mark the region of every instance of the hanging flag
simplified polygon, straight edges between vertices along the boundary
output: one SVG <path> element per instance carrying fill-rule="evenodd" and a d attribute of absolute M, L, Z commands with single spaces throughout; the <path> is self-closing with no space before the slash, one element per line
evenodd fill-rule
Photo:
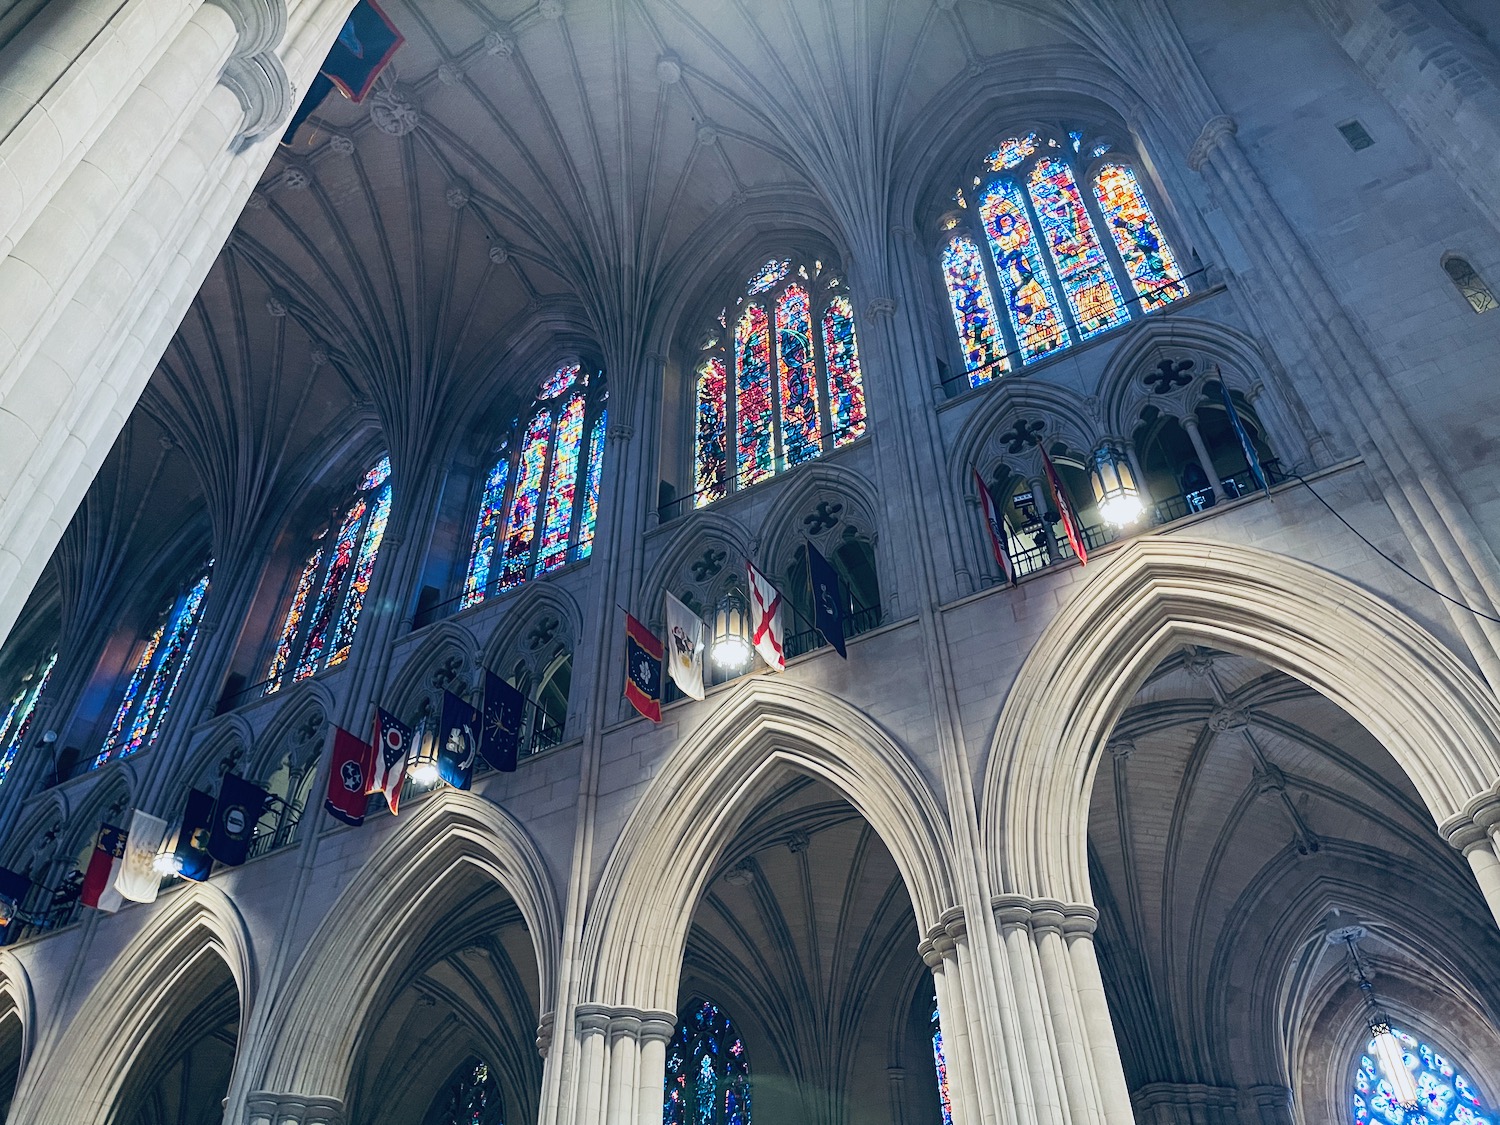
<path fill-rule="evenodd" d="M 262 788 L 233 773 L 227 773 L 222 779 L 209 837 L 208 850 L 213 858 L 227 865 L 238 865 L 246 862 L 256 826 L 269 799 L 269 794 Z"/>
<path fill-rule="evenodd" d="M 835 569 L 808 539 L 806 543 L 814 614 L 814 624 L 823 637 L 843 658 L 847 659 L 844 623 L 844 599 L 840 581 Z"/>
<path fill-rule="evenodd" d="M 366 793 L 382 793 L 393 815 L 397 813 L 399 801 L 408 766 L 410 752 L 415 744 L 415 734 L 413 729 L 382 708 L 377 708 L 370 774 L 366 784 Z"/>
<path fill-rule="evenodd" d="M 156 899 L 162 877 L 156 868 L 155 861 L 165 839 L 168 826 L 165 820 L 137 810 L 133 810 L 123 858 L 114 880 L 114 889 L 125 899 L 138 902 L 152 902 Z"/>
<path fill-rule="evenodd" d="M 109 913 L 117 911 L 124 901 L 115 886 L 115 878 L 123 861 L 127 836 L 126 830 L 107 824 L 101 824 L 79 896 L 84 905 Z"/>
<path fill-rule="evenodd" d="M 336 86 L 347 97 L 356 102 L 362 101 L 394 53 L 404 42 L 404 38 L 385 14 L 372 0 L 360 0 L 351 13 L 290 121 L 280 143 L 291 144 L 298 128 Z"/>
<path fill-rule="evenodd" d="M 461 790 L 470 790 L 482 721 L 480 712 L 465 700 L 445 689 L 438 755 L 439 776 L 450 785 Z"/>
<path fill-rule="evenodd" d="M 28 876 L 0 866 L 0 899 L 9 902 L 13 907 L 17 907 L 21 904 L 32 885 L 32 881 Z"/>
<path fill-rule="evenodd" d="M 175 851 L 175 865 L 179 874 L 184 878 L 200 882 L 208 879 L 213 859 L 208 850 L 208 841 L 214 817 L 215 799 L 212 795 L 195 788 L 190 788 L 185 805 Z"/>
<path fill-rule="evenodd" d="M 664 653 L 662 644 L 653 632 L 627 612 L 626 617 L 626 676 L 624 690 L 625 697 L 640 714 L 655 723 L 662 722 L 660 702 Z"/>
<path fill-rule="evenodd" d="M 1221 375 L 1219 382 L 1220 394 L 1229 420 L 1238 438 L 1250 472 L 1257 485 L 1268 497 L 1270 496 L 1268 480 L 1258 454 L 1233 402 L 1230 392 Z"/>
<path fill-rule="evenodd" d="M 747 560 L 748 580 L 751 607 L 750 618 L 752 644 L 766 664 L 773 670 L 783 671 L 785 667 L 783 605 L 783 595 L 755 565 Z"/>
<path fill-rule="evenodd" d="M 520 735 L 527 699 L 517 688 L 486 668 L 483 704 L 483 726 L 480 742 L 480 754 L 494 769 L 511 773 L 517 769 L 520 743 Z"/>
<path fill-rule="evenodd" d="M 988 488 L 976 469 L 974 475 L 982 512 L 988 531 L 993 554 L 996 562 L 1010 585 L 1017 581 L 1010 553 L 1009 534 L 1003 519 Z"/>
<path fill-rule="evenodd" d="M 1081 528 L 1071 502 L 1050 458 L 1043 448 L 1041 452 L 1045 474 L 1064 528 L 1067 539 L 1081 565 L 1087 564 L 1087 551 Z"/>
<path fill-rule="evenodd" d="M 356 735 L 336 726 L 332 755 L 326 789 L 325 810 L 336 819 L 352 826 L 360 826 L 365 820 L 373 748 Z"/>
<path fill-rule="evenodd" d="M 669 674 L 684 694 L 696 700 L 704 700 L 703 666 L 705 643 L 703 637 L 704 628 L 701 617 L 670 593 L 666 593 L 667 658 Z"/>

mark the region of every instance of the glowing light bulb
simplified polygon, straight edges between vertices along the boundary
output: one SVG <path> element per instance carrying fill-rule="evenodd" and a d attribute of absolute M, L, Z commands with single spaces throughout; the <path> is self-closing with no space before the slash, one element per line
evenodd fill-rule
<path fill-rule="evenodd" d="M 411 777 L 413 782 L 420 786 L 430 786 L 434 784 L 441 778 L 437 765 L 431 762 L 423 762 L 411 770 Z"/>
<path fill-rule="evenodd" d="M 1392 1032 L 1388 1023 L 1372 1023 L 1370 1029 L 1373 1035 L 1372 1044 L 1378 1065 L 1383 1075 L 1390 1083 L 1396 1101 L 1407 1110 L 1414 1109 L 1419 1105 L 1419 1094 L 1413 1074 L 1406 1064 L 1403 1050 Z"/>

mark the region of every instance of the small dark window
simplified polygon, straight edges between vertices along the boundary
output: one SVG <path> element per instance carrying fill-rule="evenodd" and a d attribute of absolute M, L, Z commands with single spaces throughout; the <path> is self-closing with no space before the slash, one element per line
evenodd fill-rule
<path fill-rule="evenodd" d="M 1356 119 L 1336 126 L 1353 151 L 1358 151 L 1372 146 L 1375 142 L 1363 125 Z"/>
<path fill-rule="evenodd" d="M 1475 313 L 1483 313 L 1500 306 L 1494 294 L 1466 259 L 1450 255 L 1443 260 L 1443 268 Z"/>

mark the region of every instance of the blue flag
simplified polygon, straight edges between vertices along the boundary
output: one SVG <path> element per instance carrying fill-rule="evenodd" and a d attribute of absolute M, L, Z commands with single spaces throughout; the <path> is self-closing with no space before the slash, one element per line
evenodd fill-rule
<path fill-rule="evenodd" d="M 815 626 L 825 639 L 842 657 L 846 659 L 844 620 L 844 599 L 839 578 L 833 566 L 817 549 L 809 539 L 807 547 Z"/>
<path fill-rule="evenodd" d="M 238 865 L 246 861 L 258 821 L 265 810 L 270 795 L 259 786 L 233 773 L 228 773 L 222 778 L 208 840 L 208 851 L 213 858 L 227 865 Z"/>
<path fill-rule="evenodd" d="M 455 788 L 466 790 L 470 788 L 481 728 L 481 716 L 480 711 L 458 696 L 445 690 L 438 753 L 438 769 L 443 780 Z"/>
<path fill-rule="evenodd" d="M 491 671 L 486 669 L 483 714 L 483 728 L 480 744 L 480 753 L 493 768 L 505 772 L 517 770 L 521 727 L 527 699 L 519 690 Z"/>
<path fill-rule="evenodd" d="M 213 861 L 208 851 L 208 838 L 213 824 L 216 800 L 212 795 L 190 787 L 185 805 L 175 853 L 178 871 L 185 878 L 200 882 L 208 879 Z"/>
<path fill-rule="evenodd" d="M 1221 378 L 1219 384 L 1221 396 L 1229 420 L 1239 440 L 1251 474 L 1259 488 L 1269 496 L 1269 488 L 1268 481 L 1258 455 L 1233 402 L 1228 387 Z"/>

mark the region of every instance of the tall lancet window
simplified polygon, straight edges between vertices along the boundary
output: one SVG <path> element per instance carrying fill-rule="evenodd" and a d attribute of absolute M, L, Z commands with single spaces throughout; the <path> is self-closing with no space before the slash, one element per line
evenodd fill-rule
<path fill-rule="evenodd" d="M 959 350 L 970 386 L 978 386 L 1005 372 L 1045 358 L 1189 295 L 1184 272 L 1162 229 L 1133 157 L 1105 138 L 1090 139 L 1082 129 L 1036 129 L 1005 138 L 971 168 L 939 222 L 939 265 L 958 335 Z"/>
<path fill-rule="evenodd" d="M 392 493 L 390 457 L 382 456 L 361 478 L 338 518 L 323 532 L 301 569 L 264 679 L 266 694 L 274 693 L 287 683 L 302 680 L 325 668 L 342 663 L 350 653 L 390 514 Z"/>
<path fill-rule="evenodd" d="M 694 383 L 694 507 L 702 507 L 859 438 L 866 430 L 865 399 L 853 304 L 842 278 L 817 259 L 807 264 L 784 258 L 767 261 L 749 280 L 742 295 L 720 312 L 704 338 Z"/>
<path fill-rule="evenodd" d="M 602 373 L 589 374 L 580 363 L 565 363 L 541 383 L 534 403 L 499 446 L 499 457 L 487 474 L 481 491 L 460 608 L 476 605 L 487 596 L 513 589 L 531 578 L 591 555 L 597 519 L 607 423 L 607 389 Z"/>
<path fill-rule="evenodd" d="M 1498 1119 L 1471 1078 L 1431 1046 L 1406 1031 L 1392 1027 L 1392 1033 L 1400 1050 L 1400 1060 L 1386 1060 L 1373 1038 L 1365 1044 L 1356 1059 L 1351 1105 L 1355 1125 L 1495 1125 Z M 1416 1092 L 1416 1106 L 1405 1106 L 1386 1066 L 1404 1067 Z"/>
<path fill-rule="evenodd" d="M 178 685 L 191 657 L 209 585 L 211 562 L 191 586 L 179 593 L 163 608 L 154 627 L 139 650 L 120 702 L 105 739 L 92 764 L 95 768 L 115 757 L 127 757 L 153 744 L 166 720 Z"/>
<path fill-rule="evenodd" d="M 48 658 L 21 675 L 19 681 L 0 722 L 0 782 L 4 781 L 11 771 L 21 744 L 29 730 L 38 703 L 46 688 L 57 659 L 55 650 Z"/>
<path fill-rule="evenodd" d="M 948 1073 L 938 1002 L 934 995 L 930 1023 L 942 1125 L 953 1125 Z"/>
<path fill-rule="evenodd" d="M 727 1015 L 714 1003 L 706 1001 L 682 1013 L 667 1052 L 663 1125 L 751 1125 L 750 1066 L 744 1043 Z"/>

